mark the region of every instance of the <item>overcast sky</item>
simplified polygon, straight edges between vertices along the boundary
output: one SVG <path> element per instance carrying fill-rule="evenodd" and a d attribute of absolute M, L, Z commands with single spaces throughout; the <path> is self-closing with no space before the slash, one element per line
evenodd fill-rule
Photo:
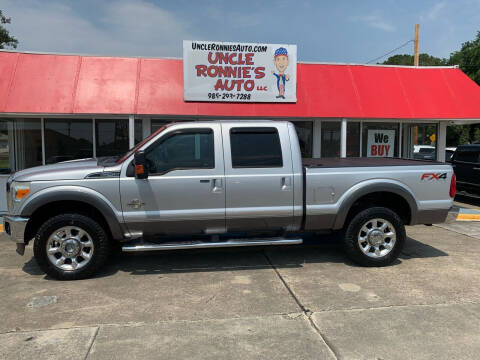
<path fill-rule="evenodd" d="M 29 51 L 75 53 L 102 55 L 131 56 L 182 57 L 182 40 L 201 40 L 298 44 L 298 60 L 305 61 L 364 63 L 383 54 L 413 38 L 415 22 L 421 24 L 420 51 L 441 57 L 448 57 L 451 52 L 459 49 L 462 42 L 473 39 L 480 28 L 480 0 L 431 1 L 407 0 L 360 1 L 284 0 L 271 1 L 259 0 L 224 1 L 218 0 L 205 1 L 199 0 L 131 0 L 85 0 L 81 1 L 53 0 L 0 0 L 0 7 L 13 21 L 7 28 L 19 39 L 18 49 Z M 396 53 L 412 53 L 414 44 L 410 44 Z"/>

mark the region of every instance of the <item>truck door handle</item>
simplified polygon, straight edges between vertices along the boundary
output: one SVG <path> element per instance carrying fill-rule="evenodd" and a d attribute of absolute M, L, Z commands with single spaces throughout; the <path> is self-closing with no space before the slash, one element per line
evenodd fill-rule
<path fill-rule="evenodd" d="M 221 193 L 223 189 L 223 183 L 222 179 L 213 179 L 212 182 L 212 192 L 217 193 Z"/>
<path fill-rule="evenodd" d="M 287 191 L 290 190 L 291 186 L 291 178 L 289 177 L 282 177 L 281 180 L 281 190 Z"/>
<path fill-rule="evenodd" d="M 207 179 L 202 179 L 201 178 L 200 183 L 208 183 L 211 181 Z"/>

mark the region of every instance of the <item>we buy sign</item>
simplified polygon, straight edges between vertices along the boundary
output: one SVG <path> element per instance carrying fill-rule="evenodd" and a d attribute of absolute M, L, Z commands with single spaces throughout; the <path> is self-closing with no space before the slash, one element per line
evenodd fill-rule
<path fill-rule="evenodd" d="M 393 157 L 394 153 L 395 137 L 395 130 L 380 130 L 368 129 L 367 153 L 367 157 Z"/>

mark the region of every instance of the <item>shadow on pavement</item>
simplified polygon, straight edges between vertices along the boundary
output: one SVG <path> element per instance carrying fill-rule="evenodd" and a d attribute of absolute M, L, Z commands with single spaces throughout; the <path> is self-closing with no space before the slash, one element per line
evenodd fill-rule
<path fill-rule="evenodd" d="M 271 269 L 271 264 L 278 268 L 300 268 L 307 263 L 342 263 L 348 266 L 359 267 L 355 263 L 349 260 L 345 255 L 342 248 L 341 242 L 330 235 L 329 238 L 323 237 L 306 237 L 304 244 L 292 246 L 236 248 L 220 249 L 183 250 L 149 253 L 122 253 L 113 255 L 110 261 L 95 277 L 102 277 L 111 276 L 120 271 L 136 275 L 204 272 L 256 270 Z M 448 256 L 448 254 L 432 246 L 425 244 L 414 239 L 408 238 L 404 249 L 399 257 L 391 266 L 399 265 L 403 260 L 418 258 L 428 258 L 444 256 Z M 42 275 L 41 271 L 32 257 L 22 268 L 24 272 L 33 275 Z"/>

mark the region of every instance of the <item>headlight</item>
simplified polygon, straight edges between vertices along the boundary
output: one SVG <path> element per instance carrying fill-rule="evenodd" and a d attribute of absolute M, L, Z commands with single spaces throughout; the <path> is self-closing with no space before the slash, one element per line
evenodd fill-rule
<path fill-rule="evenodd" d="M 30 192 L 30 182 L 12 182 L 11 187 L 10 186 L 12 199 L 17 202 L 18 202 L 25 198 Z"/>

